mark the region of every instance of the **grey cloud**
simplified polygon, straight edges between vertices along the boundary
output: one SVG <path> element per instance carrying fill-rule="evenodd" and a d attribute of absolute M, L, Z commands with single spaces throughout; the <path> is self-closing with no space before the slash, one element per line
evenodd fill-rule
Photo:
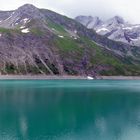
<path fill-rule="evenodd" d="M 123 17 L 127 20 L 133 23 L 140 23 L 140 14 L 139 16 L 140 11 L 139 4 L 140 6 L 140 1 L 138 0 L 9 0 L 3 0 L 5 1 L 1 2 L 0 9 L 6 10 L 11 9 L 15 9 L 20 6 L 26 3 L 31 3 L 37 6 L 37 7 L 49 9 L 53 10 L 62 14 L 64 14 L 71 17 L 74 17 L 78 15 L 87 15 L 98 16 L 102 18 L 103 19 L 107 19 L 113 16 L 118 15 L 122 16 Z"/>

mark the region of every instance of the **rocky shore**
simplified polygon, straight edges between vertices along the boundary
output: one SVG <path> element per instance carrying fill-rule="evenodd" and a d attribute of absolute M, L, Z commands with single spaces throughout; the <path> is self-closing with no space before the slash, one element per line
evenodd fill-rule
<path fill-rule="evenodd" d="M 62 76 L 55 76 L 39 75 L 0 75 L 0 80 L 45 80 L 49 79 L 47 80 L 51 79 L 49 80 L 58 79 L 76 79 L 74 80 L 79 79 L 84 80 L 88 79 L 89 80 L 93 80 L 87 76 L 70 76 L 66 75 Z M 140 80 L 140 76 L 98 76 L 95 78 L 92 79 L 95 80 L 97 79 L 98 80 Z"/>

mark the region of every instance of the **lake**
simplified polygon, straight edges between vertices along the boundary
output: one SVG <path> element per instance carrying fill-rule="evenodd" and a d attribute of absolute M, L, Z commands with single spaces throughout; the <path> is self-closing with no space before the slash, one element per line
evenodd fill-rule
<path fill-rule="evenodd" d="M 1 80 L 0 83 L 0 140 L 140 140 L 140 81 L 138 80 L 79 80 Z"/>

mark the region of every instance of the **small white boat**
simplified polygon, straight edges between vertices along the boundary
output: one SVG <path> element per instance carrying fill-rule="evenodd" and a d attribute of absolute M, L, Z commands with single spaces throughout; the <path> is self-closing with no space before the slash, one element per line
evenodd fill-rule
<path fill-rule="evenodd" d="M 88 81 L 89 80 L 93 80 L 94 78 L 90 76 L 87 76 Z"/>

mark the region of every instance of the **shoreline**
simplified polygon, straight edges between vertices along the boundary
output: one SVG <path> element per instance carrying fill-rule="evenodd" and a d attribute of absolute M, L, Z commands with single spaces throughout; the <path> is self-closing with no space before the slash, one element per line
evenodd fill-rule
<path fill-rule="evenodd" d="M 75 79 L 79 80 L 77 79 L 82 80 L 86 80 L 86 79 L 88 80 L 87 76 L 70 76 L 66 75 L 60 76 L 56 76 L 40 75 L 0 75 L 0 80 L 60 80 L 58 79 L 63 80 L 63 79 L 66 80 L 68 79 L 73 80 L 77 80 Z M 97 77 L 92 80 L 140 80 L 140 76 L 97 76 Z"/>
<path fill-rule="evenodd" d="M 79 79 L 83 80 L 88 78 L 85 76 L 54 76 L 50 75 L 52 76 L 46 75 L 0 75 L 0 80 L 54 80 L 52 79 L 56 80 L 54 79 L 58 80 L 61 79 L 59 80 L 64 79 Z"/>
<path fill-rule="evenodd" d="M 140 80 L 140 76 L 101 76 L 103 80 Z"/>

